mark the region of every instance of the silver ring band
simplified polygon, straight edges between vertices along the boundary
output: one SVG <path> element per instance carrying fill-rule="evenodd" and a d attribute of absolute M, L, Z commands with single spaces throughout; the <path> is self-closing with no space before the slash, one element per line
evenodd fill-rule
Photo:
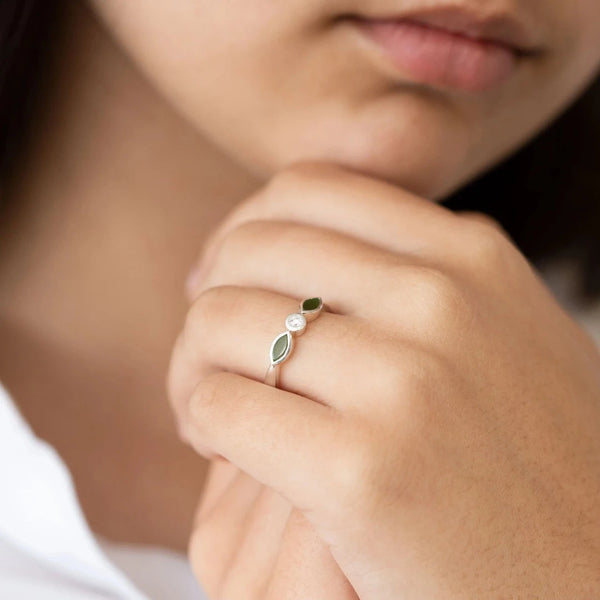
<path fill-rule="evenodd" d="M 323 303 L 321 297 L 312 297 L 304 300 L 300 302 L 300 312 L 289 314 L 285 321 L 286 331 L 276 336 L 271 344 L 269 353 L 270 363 L 263 382 L 277 388 L 279 383 L 279 372 L 281 363 L 285 361 L 289 356 L 294 346 L 294 337 L 302 334 L 305 330 L 307 322 L 314 320 L 320 313 L 323 307 Z"/>

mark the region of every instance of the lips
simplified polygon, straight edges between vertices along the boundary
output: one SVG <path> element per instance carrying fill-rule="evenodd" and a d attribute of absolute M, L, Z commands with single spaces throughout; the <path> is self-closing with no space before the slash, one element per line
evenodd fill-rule
<path fill-rule="evenodd" d="M 391 17 L 348 15 L 343 17 L 348 21 L 384 55 L 389 63 L 398 71 L 413 80 L 421 83 L 471 92 L 482 92 L 499 86 L 514 73 L 520 60 L 539 53 L 539 45 L 530 31 L 511 15 L 506 13 L 489 16 L 481 16 L 457 7 L 440 8 Z"/>

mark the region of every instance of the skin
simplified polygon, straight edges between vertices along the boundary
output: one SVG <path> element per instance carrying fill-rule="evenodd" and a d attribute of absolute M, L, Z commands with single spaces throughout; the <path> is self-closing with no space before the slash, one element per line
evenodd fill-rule
<path fill-rule="evenodd" d="M 400 215 L 404 200 L 414 193 L 414 226 L 402 237 L 418 236 L 411 248 L 383 248 L 385 265 L 408 253 L 411 259 L 428 249 L 432 257 L 449 256 L 441 268 L 449 269 L 461 249 L 444 236 L 447 222 L 434 229 L 432 215 L 417 208 L 439 199 L 523 143 L 573 99 L 595 74 L 599 63 L 600 7 L 595 0 L 513 2 L 510 6 L 535 28 L 541 53 L 522 63 L 513 78 L 497 91 L 473 95 L 419 87 L 385 68 L 355 42 L 347 28 L 331 19 L 340 12 L 376 8 L 357 2 L 169 2 L 89 2 L 94 16 L 75 3 L 68 18 L 70 30 L 56 59 L 56 81 L 38 121 L 39 134 L 10 191 L 15 208 L 2 220 L 0 259 L 0 311 L 4 343 L 0 357 L 0 374 L 37 432 L 58 447 L 74 475 L 83 506 L 94 530 L 114 539 L 186 548 L 194 509 L 203 484 L 206 462 L 180 442 L 164 396 L 164 379 L 174 341 L 189 310 L 180 288 L 199 248 L 231 208 L 265 191 L 263 186 L 303 159 L 338 164 L 366 174 L 370 214 L 381 215 L 375 239 Z M 277 597 L 316 596 L 325 580 L 346 598 L 353 562 L 350 541 L 338 558 L 350 571 L 324 559 L 333 540 L 292 509 L 293 494 L 253 506 L 257 529 L 263 518 L 278 520 L 283 538 L 247 535 L 251 557 L 265 544 L 263 571 L 251 562 L 233 572 L 231 552 L 245 528 L 226 529 L 253 509 L 235 501 L 244 485 L 250 499 L 284 490 L 280 480 L 261 480 L 249 462 L 247 474 L 220 460 L 214 467 L 202 502 L 215 521 L 202 518 L 190 545 L 198 573 L 218 572 L 240 591 L 246 585 L 277 590 Z M 575 358 L 591 353 L 589 340 L 543 293 L 514 248 L 503 265 L 530 293 L 535 326 L 554 331 L 552 342 L 570 340 Z M 466 306 L 477 307 L 478 323 L 507 332 L 512 327 L 484 303 L 501 278 L 480 279 L 479 263 L 462 275 Z M 262 230 L 219 259 L 215 280 L 249 288 L 239 305 L 252 312 L 254 280 L 239 281 L 238 259 L 265 250 Z M 586 390 L 595 359 L 575 364 L 570 358 L 561 381 L 519 379 L 524 390 L 555 383 L 561 390 Z M 274 322 L 248 350 L 264 347 L 273 328 L 306 290 L 281 290 L 271 278 L 259 285 L 287 299 L 284 308 L 275 299 L 265 312 Z M 339 228 L 349 206 L 334 202 L 324 178 L 310 192 L 333 201 L 313 212 L 313 228 L 328 219 Z M 332 252 L 294 281 L 352 270 L 350 256 Z M 205 523 L 212 522 L 223 542 L 222 554 L 193 553 Z M 394 184 L 394 209 L 378 210 L 389 191 L 375 193 L 370 186 L 379 178 Z M 475 370 L 458 351 L 455 358 L 473 399 Z M 424 548 L 436 570 L 432 586 L 445 580 L 440 548 Z M 407 345 L 403 324 L 421 322 L 406 312 L 389 335 Z M 194 445 L 204 451 L 213 443 L 197 417 Z M 589 397 L 583 392 L 570 418 L 583 420 Z M 515 374 L 509 369 L 498 374 L 498 389 L 506 391 Z M 369 276 L 361 278 L 361 290 L 379 291 L 381 281 Z M 511 556 L 522 557 L 532 546 L 505 542 Z M 528 449 L 535 457 L 548 430 L 540 430 Z M 425 348 L 438 348 L 439 339 L 414 332 Z M 455 596 L 482 583 L 466 580 L 465 587 L 451 580 Z M 575 505 L 582 507 L 595 485 L 592 477 Z M 483 347 L 488 357 L 505 356 L 506 347 Z M 357 299 L 357 289 L 344 290 L 347 311 Z M 479 440 L 490 456 L 500 451 L 483 435 Z M 281 207 L 289 206 L 290 188 L 280 185 Z M 518 424 L 503 421 L 509 439 L 519 434 Z M 432 310 L 443 324 L 444 295 Z M 334 195 L 344 198 L 353 191 L 354 179 Z M 524 340 L 519 352 L 531 356 L 531 340 Z M 361 242 L 367 231 L 344 232 Z M 533 356 L 553 366 L 552 358 L 542 352 Z M 201 357 L 208 365 L 216 360 L 206 349 Z M 389 312 L 378 316 L 387 324 L 397 317 Z M 336 295 L 320 286 L 326 303 Z M 287 370 L 298 364 L 303 343 Z M 270 214 L 258 211 L 254 218 L 267 221 Z M 562 449 L 574 440 L 563 432 Z M 178 399 L 176 406 L 190 405 L 190 397 Z M 460 469 L 449 470 L 460 486 Z M 352 422 L 363 428 L 369 415 Z M 357 532 L 366 516 L 356 514 Z M 249 435 L 239 441 L 255 448 Z M 522 582 L 507 572 L 516 589 Z M 299 468 L 290 457 L 288 472 Z M 565 516 L 559 501 L 555 517 Z M 222 375 L 222 392 L 231 383 Z M 580 458 L 596 447 L 580 449 Z M 499 454 L 507 470 L 511 461 Z M 557 408 L 566 396 L 556 395 Z"/>

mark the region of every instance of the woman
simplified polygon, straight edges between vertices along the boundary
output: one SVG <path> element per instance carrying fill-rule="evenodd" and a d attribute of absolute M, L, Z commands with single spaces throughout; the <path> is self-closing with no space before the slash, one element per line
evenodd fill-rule
<path fill-rule="evenodd" d="M 129 2 L 91 0 L 54 11 L 50 3 L 7 3 L 6 66 L 3 75 L 4 158 L 0 264 L 2 423 L 1 583 L 2 598 L 200 597 L 182 554 L 189 544 L 191 566 L 209 598 L 588 598 L 600 595 L 600 474 L 600 353 L 590 334 L 558 302 L 526 257 L 573 251 L 593 292 L 598 233 L 593 117 L 586 109 L 600 62 L 600 7 L 596 0 L 428 2 Z M 313 296 L 324 302 L 281 367 L 279 381 L 265 380 L 269 344 L 284 330 L 284 318 Z M 522 153 L 514 154 L 580 97 L 580 105 Z M 27 92 L 40 87 L 27 139 L 23 127 Z M 205 246 L 202 267 L 187 278 L 187 304 L 181 288 L 200 248 Z"/>

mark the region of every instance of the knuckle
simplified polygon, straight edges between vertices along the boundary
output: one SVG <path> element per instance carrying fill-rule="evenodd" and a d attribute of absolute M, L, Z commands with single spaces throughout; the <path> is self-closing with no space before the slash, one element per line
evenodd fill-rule
<path fill-rule="evenodd" d="M 505 231 L 499 221 L 487 213 L 469 210 L 464 210 L 462 211 L 457 211 L 457 213 L 462 219 L 474 224 L 480 224 L 491 228 L 499 232 L 503 232 Z"/>
<path fill-rule="evenodd" d="M 424 363 L 416 357 L 423 352 L 407 345 L 403 350 L 394 349 L 390 350 L 382 361 L 382 372 L 378 373 L 386 396 L 382 407 L 393 405 L 395 411 L 403 407 L 408 399 L 421 392 L 429 376 L 429 372 L 424 369 Z"/>
<path fill-rule="evenodd" d="M 427 349 L 419 348 L 408 345 L 402 354 L 395 353 L 397 360 L 388 362 L 386 375 L 381 375 L 383 384 L 387 386 L 386 396 L 381 405 L 380 417 L 384 423 L 394 423 L 394 429 L 398 435 L 412 431 L 424 433 L 430 428 L 432 419 L 439 407 L 435 406 L 435 400 L 450 375 L 448 374 L 449 365 L 443 354 Z"/>
<path fill-rule="evenodd" d="M 363 422 L 354 424 L 344 442 L 336 446 L 338 450 L 332 457 L 328 467 L 329 471 L 327 480 L 332 489 L 328 496 L 335 499 L 331 504 L 332 518 L 340 519 L 344 522 L 359 514 L 364 514 L 371 502 L 371 496 L 373 489 L 371 484 L 375 472 L 379 472 L 379 462 L 381 458 L 375 451 L 374 444 L 380 437 L 373 424 Z"/>
<path fill-rule="evenodd" d="M 426 444 L 421 437 L 432 432 L 423 432 L 420 438 L 404 431 L 400 436 L 396 430 L 394 433 L 387 433 L 387 446 L 391 449 L 381 456 L 379 461 L 370 472 L 368 483 L 370 491 L 366 508 L 371 514 L 380 509 L 382 503 L 393 504 L 398 507 L 406 507 L 412 505 L 416 502 L 422 502 L 424 490 L 422 486 L 428 477 L 424 462 L 420 458 L 427 451 L 423 451 Z"/>
<path fill-rule="evenodd" d="M 179 372 L 183 343 L 183 329 L 178 334 L 174 343 L 168 363 L 165 379 L 165 388 L 170 402 L 177 396 L 178 386 L 180 376 Z"/>
<path fill-rule="evenodd" d="M 435 415 L 439 408 L 436 404 L 436 400 L 439 396 L 439 391 L 444 389 L 451 376 L 449 372 L 450 366 L 448 361 L 443 354 L 426 350 L 412 349 L 410 358 L 405 361 L 406 369 L 402 377 L 402 386 L 400 390 L 402 394 L 403 416 L 403 421 L 410 425 L 411 430 L 421 433 L 431 428 L 431 418 Z"/>
<path fill-rule="evenodd" d="M 250 218 L 241 221 L 229 231 L 222 241 L 222 250 L 231 254 L 241 251 L 245 252 L 249 251 L 248 242 L 260 237 L 264 230 L 272 227 L 274 221 L 255 218 Z"/>
<path fill-rule="evenodd" d="M 334 467 L 331 477 L 331 482 L 335 487 L 336 500 L 332 509 L 341 523 L 360 521 L 370 517 L 381 508 L 381 502 L 401 502 L 412 493 L 411 482 L 412 472 L 410 468 L 411 456 L 414 450 L 408 442 L 409 436 L 405 434 L 402 427 L 394 427 L 392 431 L 380 423 L 355 428 L 354 433 L 343 453 L 334 462 Z M 392 423 L 399 419 L 396 414 Z"/>
<path fill-rule="evenodd" d="M 435 268 L 424 266 L 412 267 L 405 284 L 410 292 L 413 304 L 414 325 L 421 334 L 426 334 L 429 339 L 437 339 L 447 331 L 455 331 L 457 327 L 464 325 L 466 319 L 470 319 L 472 312 L 466 290 L 455 277 Z"/>
<path fill-rule="evenodd" d="M 218 250 L 214 255 L 210 270 L 207 275 L 208 285 L 217 278 L 222 277 L 226 277 L 232 270 L 232 265 L 236 265 L 239 261 L 245 258 L 250 254 L 258 250 L 255 240 L 260 240 L 273 226 L 273 222 L 262 219 L 249 217 L 242 220 L 226 232 L 220 240 Z"/>
<path fill-rule="evenodd" d="M 513 246 L 507 233 L 491 218 L 486 216 L 466 223 L 466 230 L 463 235 L 464 243 L 464 254 L 468 264 L 485 269 L 495 268 L 505 263 L 508 257 L 512 255 Z"/>
<path fill-rule="evenodd" d="M 335 457 L 332 478 L 335 487 L 342 496 L 340 505 L 348 508 L 355 505 L 357 501 L 363 498 L 366 479 L 366 477 L 372 464 L 369 458 L 369 445 L 364 443 L 364 440 L 355 439 L 359 436 L 355 434 L 355 438 L 344 450 L 341 454 Z"/>
<path fill-rule="evenodd" d="M 405 504 L 413 502 L 418 494 L 426 493 L 430 471 L 429 458 L 433 449 L 428 442 L 440 427 L 440 389 L 444 389 L 450 375 L 450 366 L 442 355 L 416 348 L 407 349 L 402 361 L 390 369 L 387 380 L 389 385 L 388 398 L 378 416 L 379 426 L 371 435 L 373 442 L 355 473 L 355 478 L 363 478 L 355 484 L 363 487 L 369 492 L 359 497 L 361 501 L 358 506 L 360 510 L 377 510 L 377 504 L 388 499 Z"/>
<path fill-rule="evenodd" d="M 206 428 L 210 426 L 206 417 L 207 413 L 210 413 L 212 407 L 218 406 L 220 396 L 222 396 L 225 383 L 224 379 L 227 377 L 227 372 L 219 371 L 202 377 L 195 387 L 188 401 L 188 413 L 194 425 L 196 432 L 200 434 L 206 433 Z"/>
<path fill-rule="evenodd" d="M 195 298 L 190 307 L 186 316 L 183 329 L 183 343 L 189 347 L 198 348 L 198 344 L 208 337 L 206 334 L 212 329 L 222 315 L 230 314 L 237 309 L 242 301 L 242 288 L 234 285 L 216 285 L 205 289 Z"/>
<path fill-rule="evenodd" d="M 168 402 L 174 414 L 180 435 L 182 434 L 181 425 L 185 418 L 184 404 L 183 399 L 185 396 L 185 379 L 186 365 L 183 356 L 183 330 L 178 336 L 172 353 L 169 362 L 165 380 L 165 385 Z"/>
<path fill-rule="evenodd" d="M 189 308 L 184 323 L 184 331 L 188 339 L 192 339 L 196 337 L 196 333 L 202 329 L 202 324 L 211 319 L 226 294 L 224 289 L 220 286 L 214 286 L 205 289 L 194 299 Z"/>
<path fill-rule="evenodd" d="M 268 181 L 254 190 L 241 202 L 236 205 L 230 212 L 228 217 L 233 223 L 251 219 L 254 214 L 264 214 L 270 205 L 270 198 L 264 191 L 268 188 Z"/>
<path fill-rule="evenodd" d="M 268 183 L 251 192 L 246 198 L 231 209 L 215 230 L 209 235 L 205 241 L 203 254 L 218 241 L 221 243 L 223 238 L 227 236 L 233 229 L 247 221 L 256 220 L 256 215 L 268 215 L 270 211 L 272 202 L 270 196 L 265 192 L 268 187 Z"/>
<path fill-rule="evenodd" d="M 372 393 L 371 400 L 365 403 L 365 409 L 371 413 L 375 409 L 383 411 L 391 403 L 397 403 L 397 399 L 406 395 L 408 391 L 407 365 L 414 350 L 404 342 L 396 337 L 389 339 L 378 339 L 376 349 L 374 366 L 370 368 L 374 371 L 373 386 L 369 388 Z M 379 336 L 379 331 L 375 334 Z"/>

